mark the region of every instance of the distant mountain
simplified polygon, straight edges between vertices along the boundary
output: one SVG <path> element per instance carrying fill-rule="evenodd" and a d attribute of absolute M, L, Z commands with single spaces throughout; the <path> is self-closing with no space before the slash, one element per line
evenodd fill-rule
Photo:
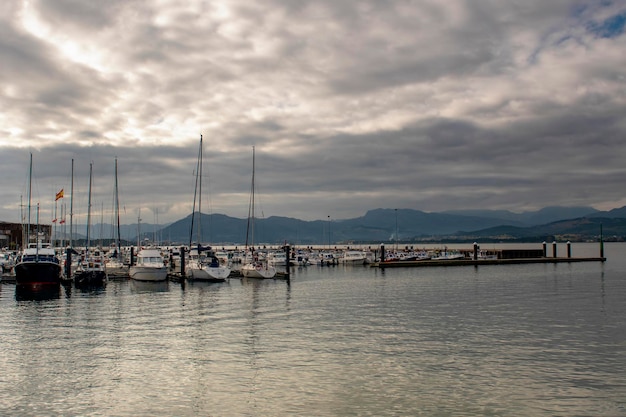
<path fill-rule="evenodd" d="M 583 217 L 599 216 L 602 213 L 591 207 L 584 206 L 568 207 L 562 207 L 554 206 L 545 208 L 535 211 L 531 211 L 519 213 L 515 213 L 504 210 L 456 210 L 442 212 L 449 214 L 505 220 L 510 225 L 528 226 L 539 225 L 554 222 L 559 220 Z M 615 217 L 626 217 L 626 207 L 624 207 L 624 216 L 612 216 Z"/>
<path fill-rule="evenodd" d="M 526 227 L 501 226 L 470 232 L 460 232 L 448 237 L 456 240 L 499 241 L 551 241 L 555 240 L 564 241 L 579 241 L 598 240 L 601 234 L 604 240 L 622 241 L 626 240 L 626 218 L 585 217 L 574 219 L 562 220 L 542 225 Z"/>
<path fill-rule="evenodd" d="M 626 206 L 623 207 L 614 209 L 613 209 L 609 211 L 599 211 L 590 215 L 586 216 L 589 217 L 594 217 L 615 218 L 626 218 Z"/>
<path fill-rule="evenodd" d="M 573 240 L 591 239 L 599 234 L 600 224 L 604 227 L 604 236 L 612 236 L 616 239 L 626 235 L 626 207 L 605 212 L 601 212 L 590 207 L 547 207 L 538 211 L 519 213 L 497 210 L 461 210 L 433 213 L 409 209 L 376 209 L 368 211 L 364 216 L 351 219 L 327 221 L 323 220 L 307 221 L 284 217 L 270 217 L 266 219 L 255 219 L 255 244 L 281 244 L 285 242 L 300 245 L 352 243 L 360 243 L 409 242 L 452 240 L 469 241 L 474 239 L 487 240 L 516 240 L 525 239 L 534 241 L 549 239 L 559 236 Z M 203 242 L 218 245 L 245 245 L 248 225 L 247 219 L 235 218 L 221 214 L 195 214 L 196 227 L 201 221 Z M 188 244 L 192 215 L 165 226 L 141 224 L 141 239 L 173 244 Z M 115 235 L 112 226 L 104 224 L 92 226 L 92 239 L 109 238 Z M 122 229 L 122 238 L 132 242 L 137 242 L 137 225 L 124 225 Z"/>

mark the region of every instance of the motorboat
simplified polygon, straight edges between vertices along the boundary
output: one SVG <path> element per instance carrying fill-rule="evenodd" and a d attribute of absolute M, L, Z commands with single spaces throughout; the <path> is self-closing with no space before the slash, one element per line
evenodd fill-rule
<path fill-rule="evenodd" d="M 340 263 L 356 265 L 362 265 L 366 263 L 367 254 L 363 251 L 349 250 L 345 250 L 339 259 Z"/>
<path fill-rule="evenodd" d="M 160 250 L 156 248 L 143 248 L 138 252 L 135 260 L 129 268 L 129 274 L 130 278 L 140 281 L 165 281 L 167 278 L 167 268 Z"/>

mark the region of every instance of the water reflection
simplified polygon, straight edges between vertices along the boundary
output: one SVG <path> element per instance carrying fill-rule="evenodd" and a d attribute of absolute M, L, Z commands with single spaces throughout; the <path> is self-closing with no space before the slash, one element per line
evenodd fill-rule
<path fill-rule="evenodd" d="M 169 281 L 154 281 L 156 282 L 144 281 L 130 280 L 131 284 L 130 287 L 132 292 L 138 293 L 153 292 L 167 292 L 169 289 Z"/>
<path fill-rule="evenodd" d="M 18 301 L 40 301 L 56 299 L 60 299 L 61 292 L 60 285 L 41 285 L 21 284 L 17 284 L 15 291 L 15 299 Z"/>

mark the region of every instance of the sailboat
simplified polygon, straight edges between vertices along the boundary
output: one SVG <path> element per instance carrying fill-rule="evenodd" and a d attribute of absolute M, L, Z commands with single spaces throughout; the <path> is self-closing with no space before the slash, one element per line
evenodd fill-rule
<path fill-rule="evenodd" d="M 220 262 L 212 248 L 207 246 L 202 247 L 202 229 L 201 208 L 202 196 L 201 192 L 202 188 L 202 169 L 203 163 L 202 159 L 203 151 L 203 140 L 201 134 L 197 161 L 196 178 L 190 232 L 190 240 L 189 245 L 190 249 L 187 270 L 189 279 L 213 282 L 222 282 L 229 277 L 231 270 L 229 266 Z M 193 238 L 196 196 L 198 199 L 198 212 L 200 216 L 197 227 L 198 227 L 197 236 L 198 242 L 194 247 L 192 244 Z"/>
<path fill-rule="evenodd" d="M 267 259 L 263 260 L 259 258 L 258 253 L 254 249 L 255 208 L 255 149 L 253 145 L 252 179 L 248 219 L 248 223 L 246 239 L 246 248 L 250 247 L 251 261 L 245 264 L 241 268 L 241 272 L 244 277 L 255 278 L 261 278 L 265 279 L 270 278 L 274 278 L 276 274 L 276 270 L 274 266 L 268 264 Z"/>
<path fill-rule="evenodd" d="M 32 152 L 30 156 L 28 203 L 28 224 L 26 230 L 26 246 L 19 255 L 17 259 L 14 267 L 17 285 L 42 286 L 58 286 L 61 282 L 61 264 L 51 244 L 43 242 L 40 238 L 39 231 L 37 230 L 36 237 L 36 242 L 30 243 L 31 227 L 31 202 L 32 180 Z M 37 208 L 37 229 L 39 224 L 39 208 Z"/>
<path fill-rule="evenodd" d="M 103 254 L 101 250 L 91 248 L 90 234 L 91 224 L 91 205 L 92 181 L 93 163 L 90 163 L 88 201 L 87 225 L 86 236 L 86 245 L 85 250 L 76 269 L 74 276 L 74 283 L 77 288 L 96 288 L 106 286 L 108 278 L 107 276 L 105 262 Z"/>
<path fill-rule="evenodd" d="M 116 157 L 115 162 L 115 182 L 114 186 L 115 190 L 114 195 L 115 235 L 115 247 L 113 252 L 114 253 L 107 257 L 106 262 L 107 274 L 110 276 L 128 276 L 128 267 L 123 262 L 123 255 L 121 249 L 121 243 L 119 202 L 118 181 L 118 162 Z"/>

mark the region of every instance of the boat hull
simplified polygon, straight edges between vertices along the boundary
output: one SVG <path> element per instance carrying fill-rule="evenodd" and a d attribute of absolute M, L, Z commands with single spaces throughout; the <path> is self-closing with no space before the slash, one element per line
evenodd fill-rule
<path fill-rule="evenodd" d="M 189 278 L 194 280 L 205 281 L 223 281 L 229 277 L 231 271 L 230 268 L 224 267 L 204 267 L 200 268 L 189 268 Z"/>
<path fill-rule="evenodd" d="M 61 283 L 61 267 L 59 263 L 49 262 L 22 262 L 14 266 L 16 283 L 19 284 L 52 285 L 57 285 Z"/>
<path fill-rule="evenodd" d="M 74 280 L 75 286 L 78 288 L 95 288 L 102 287 L 106 286 L 108 280 L 107 275 L 105 271 L 81 271 L 75 275 Z"/>
<path fill-rule="evenodd" d="M 130 266 L 129 272 L 130 278 L 135 280 L 142 281 L 148 281 L 152 282 L 165 281 L 167 278 L 167 271 L 166 267 L 162 267 L 156 268 L 152 267 Z"/>
<path fill-rule="evenodd" d="M 244 277 L 253 278 L 267 279 L 274 278 L 276 274 L 276 269 L 271 266 L 264 266 L 266 265 L 261 266 L 252 264 L 246 264 L 241 269 L 241 273 Z"/>

